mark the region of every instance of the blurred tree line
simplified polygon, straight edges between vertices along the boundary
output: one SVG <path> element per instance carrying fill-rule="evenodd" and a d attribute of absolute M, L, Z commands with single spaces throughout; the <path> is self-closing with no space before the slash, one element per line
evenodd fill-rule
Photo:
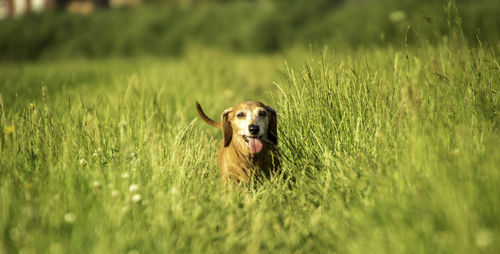
<path fill-rule="evenodd" d="M 496 43 L 500 38 L 500 0 L 465 0 L 457 1 L 443 0 L 317 0 L 313 1 L 281 0 L 143 0 L 143 4 L 137 7 L 98 9 L 89 15 L 77 15 L 61 11 L 55 11 L 29 15 L 19 18 L 0 21 L 0 60 L 25 60 L 45 58 L 130 56 L 145 55 L 165 56 L 182 54 L 187 45 L 193 44 L 244 52 L 275 52 L 296 46 L 327 45 L 334 47 L 349 47 L 391 45 L 397 47 L 405 44 L 428 43 L 438 43 L 453 30 L 459 30 L 464 40 L 471 44 L 478 43 L 478 39 Z"/>

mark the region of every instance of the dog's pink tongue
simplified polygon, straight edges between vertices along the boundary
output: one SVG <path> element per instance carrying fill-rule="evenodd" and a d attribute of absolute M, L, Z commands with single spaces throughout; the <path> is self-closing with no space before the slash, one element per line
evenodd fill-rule
<path fill-rule="evenodd" d="M 254 153 L 259 153 L 262 149 L 262 143 L 259 139 L 255 138 L 249 138 L 249 142 L 248 143 L 249 147 L 253 154 Z"/>

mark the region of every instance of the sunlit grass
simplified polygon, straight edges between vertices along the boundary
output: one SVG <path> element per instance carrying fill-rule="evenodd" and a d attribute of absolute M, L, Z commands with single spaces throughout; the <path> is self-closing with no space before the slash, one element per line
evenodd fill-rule
<path fill-rule="evenodd" d="M 294 61 L 284 65 L 282 57 L 237 55 L 214 51 L 196 50 L 184 57 L 168 59 L 147 58 L 4 65 L 0 69 L 0 91 L 2 95 L 0 130 L 0 252 L 19 252 L 152 252 L 308 252 L 372 253 L 498 252 L 500 193 L 498 117 L 500 68 L 494 50 L 439 47 L 405 50 L 383 49 L 337 52 L 327 50 L 322 54 L 291 53 L 286 58 Z M 197 119 L 193 101 L 199 100 L 209 116 L 217 119 L 225 107 L 247 99 L 259 99 L 276 108 L 279 114 L 280 149 L 284 159 L 282 176 L 256 184 L 255 188 L 225 186 L 220 180 L 216 160 L 220 132 Z"/>

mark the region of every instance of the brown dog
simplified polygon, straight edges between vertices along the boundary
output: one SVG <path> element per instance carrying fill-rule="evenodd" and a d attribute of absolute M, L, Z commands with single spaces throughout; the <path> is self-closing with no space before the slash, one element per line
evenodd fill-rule
<path fill-rule="evenodd" d="M 272 108 L 256 101 L 249 101 L 240 103 L 224 111 L 221 116 L 221 123 L 215 121 L 206 116 L 198 102 L 195 103 L 199 114 L 204 121 L 210 125 L 223 130 L 223 137 L 218 155 L 218 164 L 224 181 L 231 180 L 237 182 L 249 182 L 254 175 L 264 175 L 268 177 L 274 172 L 278 171 L 280 162 L 277 147 L 277 120 L 276 111 Z"/>

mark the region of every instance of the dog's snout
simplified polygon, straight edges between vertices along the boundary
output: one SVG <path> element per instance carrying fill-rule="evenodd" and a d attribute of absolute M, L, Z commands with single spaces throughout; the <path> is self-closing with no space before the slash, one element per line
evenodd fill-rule
<path fill-rule="evenodd" d="M 260 130 L 260 126 L 258 125 L 251 124 L 250 126 L 249 124 L 249 130 L 250 134 L 254 135 L 258 134 Z"/>

